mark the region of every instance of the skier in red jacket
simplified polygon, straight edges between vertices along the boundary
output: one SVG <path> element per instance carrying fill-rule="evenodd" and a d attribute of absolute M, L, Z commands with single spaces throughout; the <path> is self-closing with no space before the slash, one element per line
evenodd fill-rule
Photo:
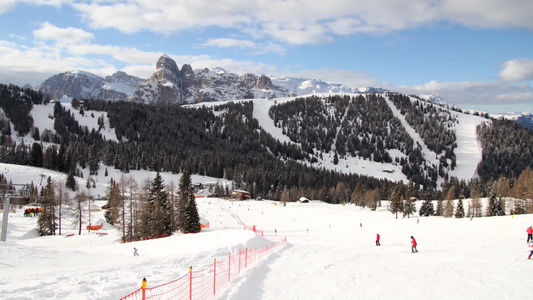
<path fill-rule="evenodd" d="M 379 232 L 376 237 L 376 246 L 380 246 L 380 237 Z"/>
<path fill-rule="evenodd" d="M 533 226 L 531 226 L 527 228 L 528 237 L 527 241 L 529 244 L 529 241 L 533 239 Z"/>
<path fill-rule="evenodd" d="M 414 237 L 412 236 L 411 235 L 412 251 L 413 253 L 418 252 L 416 248 L 417 244 L 417 243 Z"/>

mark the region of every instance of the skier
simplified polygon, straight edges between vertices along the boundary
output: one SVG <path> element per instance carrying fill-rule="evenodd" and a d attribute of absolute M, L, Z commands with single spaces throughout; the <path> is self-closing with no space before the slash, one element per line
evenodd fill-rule
<path fill-rule="evenodd" d="M 529 243 L 529 247 L 528 245 L 530 252 L 530 253 L 528 257 L 528 259 L 532 259 L 531 258 L 533 255 L 533 241 L 532 239 Z"/>
<path fill-rule="evenodd" d="M 411 237 L 412 249 L 412 253 L 418 252 L 416 248 L 417 244 L 417 243 L 414 237 L 412 235 Z"/>
<path fill-rule="evenodd" d="M 133 249 L 134 249 L 134 256 L 138 256 L 139 254 L 138 255 L 138 250 L 135 246 Z"/>
<path fill-rule="evenodd" d="M 530 240 L 533 240 L 533 226 L 531 226 L 527 228 L 527 229 L 528 236 L 527 241 L 529 244 Z"/>
<path fill-rule="evenodd" d="M 380 246 L 380 237 L 379 232 L 376 237 L 376 246 Z"/>

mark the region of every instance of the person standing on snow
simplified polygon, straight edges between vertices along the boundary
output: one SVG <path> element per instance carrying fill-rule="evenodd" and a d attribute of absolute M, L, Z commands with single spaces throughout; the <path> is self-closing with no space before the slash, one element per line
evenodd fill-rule
<path fill-rule="evenodd" d="M 533 238 L 529 243 L 528 248 L 529 246 L 530 253 L 528 257 L 528 260 L 529 258 L 530 260 L 533 255 Z"/>
<path fill-rule="evenodd" d="M 527 242 L 529 243 L 532 239 L 533 241 L 533 226 L 529 226 L 531 227 L 528 227 L 526 231 L 527 231 L 528 235 Z"/>
<path fill-rule="evenodd" d="M 417 243 L 414 237 L 412 235 L 411 237 L 412 249 L 412 253 L 418 252 L 416 248 L 417 247 Z"/>
<path fill-rule="evenodd" d="M 380 246 L 380 237 L 379 232 L 376 237 L 376 246 Z"/>
<path fill-rule="evenodd" d="M 138 250 L 135 246 L 134 249 L 134 256 L 138 256 L 139 254 L 138 255 Z"/>

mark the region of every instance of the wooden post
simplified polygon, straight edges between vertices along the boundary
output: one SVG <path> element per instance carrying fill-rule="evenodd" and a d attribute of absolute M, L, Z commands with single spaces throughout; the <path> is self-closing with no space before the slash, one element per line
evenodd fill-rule
<path fill-rule="evenodd" d="M 214 278 L 213 283 L 214 281 L 213 288 L 213 295 L 217 294 L 216 293 L 216 259 L 214 259 Z"/>

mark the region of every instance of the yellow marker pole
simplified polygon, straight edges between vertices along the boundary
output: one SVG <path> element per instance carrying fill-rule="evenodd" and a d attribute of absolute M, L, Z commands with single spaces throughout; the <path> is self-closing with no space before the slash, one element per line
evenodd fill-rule
<path fill-rule="evenodd" d="M 147 282 L 146 278 L 143 278 L 141 287 L 142 291 L 142 300 L 145 300 L 146 298 L 146 292 Z"/>

